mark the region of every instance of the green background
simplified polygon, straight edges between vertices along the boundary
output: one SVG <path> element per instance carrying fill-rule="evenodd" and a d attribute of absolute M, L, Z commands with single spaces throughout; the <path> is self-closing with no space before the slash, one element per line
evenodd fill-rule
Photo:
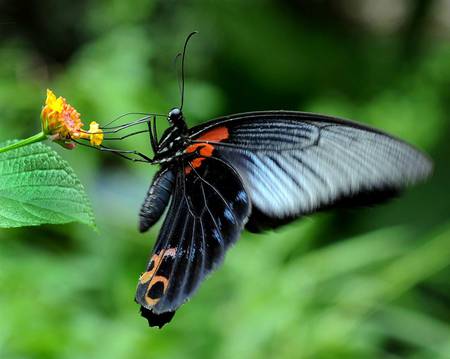
<path fill-rule="evenodd" d="M 220 268 L 162 330 L 148 328 L 133 300 L 139 274 L 144 271 L 158 228 L 140 236 L 137 230 L 137 213 L 156 168 L 80 147 L 72 151 L 56 148 L 75 169 L 92 199 L 99 231 L 77 224 L 0 230 L 0 358 L 428 358 L 450 358 L 449 324 L 450 184 L 450 1 L 232 1 L 179 1 L 36 1 L 3 1 L 0 6 L 0 141 L 27 137 L 39 130 L 39 115 L 47 86 L 64 97 L 81 112 L 83 121 L 104 123 L 123 113 L 134 111 L 166 113 L 180 102 L 174 59 L 189 31 L 201 31 L 190 43 L 186 64 L 187 71 L 185 113 L 190 127 L 221 115 L 252 110 L 281 109 L 312 111 L 355 119 L 394 134 L 428 152 L 435 162 L 435 175 L 426 183 L 407 191 L 401 198 L 374 208 L 315 215 L 263 235 L 244 234 Z M 148 138 L 142 134 L 117 145 L 123 148 L 139 148 L 149 153 Z M 168 124 L 161 120 L 160 131 Z"/>

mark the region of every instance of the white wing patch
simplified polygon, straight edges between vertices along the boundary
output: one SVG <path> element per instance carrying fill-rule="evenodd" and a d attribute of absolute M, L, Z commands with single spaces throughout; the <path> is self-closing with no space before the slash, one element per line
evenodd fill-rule
<path fill-rule="evenodd" d="M 294 122 L 279 122 L 275 125 L 255 121 L 237 127 L 229 140 L 238 147 L 220 147 L 220 154 L 237 169 L 245 182 L 253 204 L 266 214 L 275 217 L 295 216 L 304 213 L 309 213 L 323 206 L 331 204 L 339 198 L 352 196 L 362 191 L 390 188 L 400 188 L 419 181 L 429 175 L 432 167 L 431 162 L 421 153 L 407 144 L 381 133 L 341 124 Z"/>

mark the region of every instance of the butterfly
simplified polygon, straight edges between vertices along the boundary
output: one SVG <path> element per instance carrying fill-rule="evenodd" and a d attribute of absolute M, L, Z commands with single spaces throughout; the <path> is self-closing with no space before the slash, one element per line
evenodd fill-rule
<path fill-rule="evenodd" d="M 139 154 L 143 161 L 160 166 L 147 192 L 139 214 L 139 232 L 146 232 L 167 212 L 146 270 L 139 278 L 135 299 L 141 307 L 141 315 L 147 319 L 150 326 L 161 327 L 170 321 L 178 308 L 191 298 L 205 278 L 223 262 L 227 250 L 237 241 L 244 229 L 255 232 L 276 228 L 304 216 L 332 207 L 372 204 L 393 196 L 405 187 L 425 179 L 432 172 L 432 163 L 426 155 L 403 141 L 376 129 L 344 119 L 318 114 L 290 111 L 268 111 L 243 113 L 219 118 L 189 129 L 182 112 L 184 88 L 184 58 L 187 42 L 194 33 L 186 39 L 182 60 L 182 91 L 181 106 L 170 111 L 167 117 L 170 127 L 158 138 L 155 115 L 151 124 L 147 117 L 137 123 L 147 122 L 154 157 L 150 158 L 134 151 L 114 151 L 123 156 L 123 152 Z"/>
<path fill-rule="evenodd" d="M 154 162 L 161 166 L 148 191 L 140 212 L 140 231 L 144 232 L 157 222 L 168 206 L 168 211 L 155 245 L 147 270 L 140 276 L 135 300 L 141 305 L 141 312 L 151 326 L 162 326 L 172 318 L 176 310 L 192 296 L 206 276 L 221 264 L 227 250 L 236 242 L 244 228 L 256 232 L 275 227 L 347 200 L 352 204 L 366 204 L 394 194 L 406 186 L 424 179 L 431 173 L 432 163 L 425 155 L 406 143 L 380 131 L 351 121 L 317 114 L 287 111 L 271 111 L 243 113 L 220 118 L 190 129 L 185 124 L 182 112 L 174 108 L 168 117 L 171 127 L 156 145 Z"/>

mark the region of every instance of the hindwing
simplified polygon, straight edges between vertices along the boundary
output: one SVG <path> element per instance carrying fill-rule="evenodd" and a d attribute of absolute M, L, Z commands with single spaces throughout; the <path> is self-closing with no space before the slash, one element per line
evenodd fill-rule
<path fill-rule="evenodd" d="M 149 321 L 150 325 L 162 326 L 171 319 L 171 314 L 192 295 L 208 273 L 215 269 L 222 261 L 226 251 L 238 238 L 250 214 L 250 201 L 240 177 L 227 163 L 215 158 L 203 158 L 201 167 L 184 160 L 177 168 L 173 193 L 169 210 L 163 224 L 146 271 L 140 277 L 135 300 L 142 306 L 141 312 Z"/>

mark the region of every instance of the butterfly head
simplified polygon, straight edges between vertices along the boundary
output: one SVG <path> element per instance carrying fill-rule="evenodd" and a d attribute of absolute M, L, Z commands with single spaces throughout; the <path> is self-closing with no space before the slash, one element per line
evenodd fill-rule
<path fill-rule="evenodd" d="M 169 112 L 168 117 L 168 121 L 170 125 L 182 130 L 186 129 L 186 125 L 182 111 L 178 108 L 174 108 Z"/>

